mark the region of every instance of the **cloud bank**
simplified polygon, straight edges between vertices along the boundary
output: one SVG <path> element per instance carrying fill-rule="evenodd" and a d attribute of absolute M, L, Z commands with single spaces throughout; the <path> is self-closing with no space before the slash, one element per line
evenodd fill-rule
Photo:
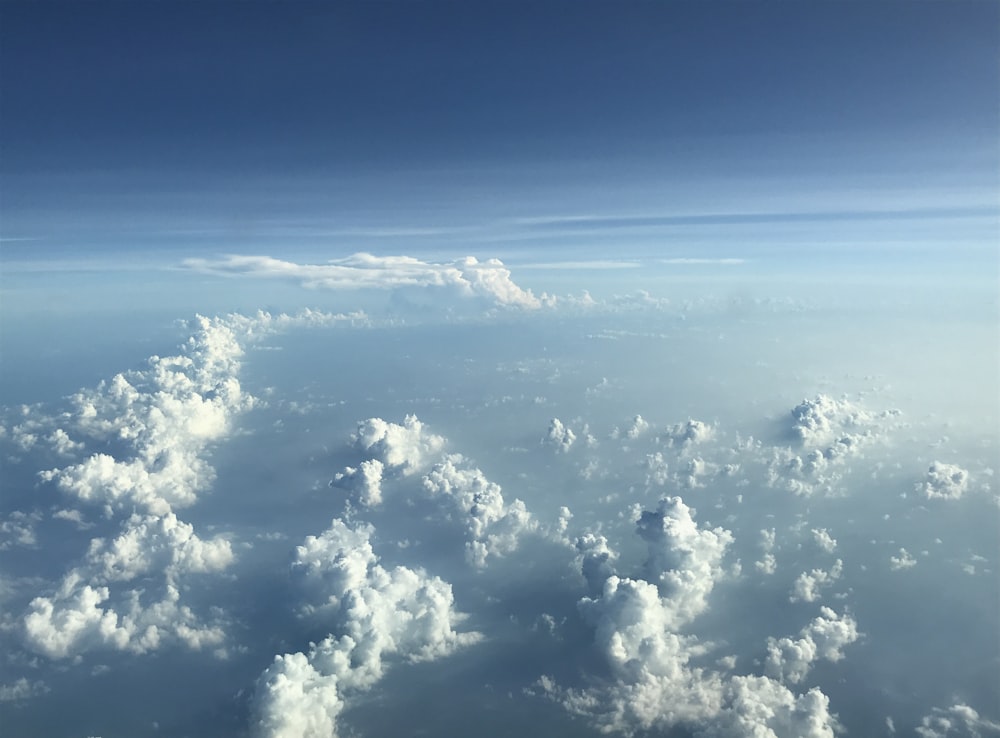
<path fill-rule="evenodd" d="M 307 288 L 336 290 L 391 289 L 407 287 L 442 288 L 464 297 L 478 297 L 498 306 L 536 309 L 552 300 L 547 296 L 537 297 L 529 290 L 524 290 L 512 281 L 510 272 L 498 258 L 482 262 L 471 256 L 448 263 L 433 263 L 406 256 L 377 256 L 365 253 L 357 253 L 350 256 L 320 264 L 300 264 L 267 256 L 229 255 L 215 260 L 194 258 L 183 261 L 184 268 L 217 275 L 296 280 Z"/>

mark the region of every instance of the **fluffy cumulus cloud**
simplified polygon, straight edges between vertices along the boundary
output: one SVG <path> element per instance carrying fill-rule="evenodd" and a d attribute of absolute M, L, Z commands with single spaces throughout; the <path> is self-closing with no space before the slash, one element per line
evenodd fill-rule
<path fill-rule="evenodd" d="M 254 399 L 243 392 L 238 379 L 244 340 L 268 327 L 272 317 L 263 313 L 255 321 L 197 317 L 195 331 L 179 355 L 166 357 L 152 356 L 146 369 L 117 375 L 111 381 L 73 396 L 74 411 L 69 414 L 70 432 L 63 430 L 63 437 L 117 444 L 122 450 L 116 454 L 97 452 L 79 463 L 42 473 L 43 480 L 55 482 L 62 490 L 86 502 L 103 504 L 110 509 L 123 509 L 138 505 L 154 514 L 165 514 L 176 508 L 192 505 L 213 479 L 213 471 L 202 456 L 207 446 L 227 435 L 234 415 L 253 406 Z M 63 449 L 75 442 L 62 440 Z"/>
<path fill-rule="evenodd" d="M 464 522 L 467 532 L 466 557 L 476 568 L 485 568 L 489 556 L 503 556 L 516 550 L 523 535 L 538 529 L 537 523 L 520 498 L 506 504 L 499 485 L 487 479 L 481 470 L 469 465 L 460 454 L 447 455 L 423 477 L 423 487 L 431 497 L 446 500 Z"/>
<path fill-rule="evenodd" d="M 794 446 L 774 448 L 768 466 L 769 482 L 771 486 L 784 488 L 799 495 L 810 495 L 816 492 L 831 493 L 837 491 L 849 460 L 859 455 L 864 447 L 885 437 L 885 432 L 892 427 L 899 415 L 898 411 L 873 412 L 846 399 L 837 400 L 822 394 L 814 398 L 805 400 L 791 410 L 789 432 L 795 442 Z"/>
<path fill-rule="evenodd" d="M 543 442 L 561 452 L 568 452 L 576 440 L 576 434 L 567 426 L 557 418 L 553 418 Z"/>
<path fill-rule="evenodd" d="M 549 296 L 538 297 L 514 283 L 508 270 L 498 258 L 482 261 L 470 256 L 448 263 L 433 263 L 406 256 L 376 256 L 364 252 L 320 264 L 300 264 L 265 256 L 231 255 L 214 260 L 195 258 L 184 260 L 184 267 L 220 275 L 287 279 L 296 281 L 309 288 L 340 290 L 412 288 L 442 288 L 464 297 L 478 297 L 498 306 L 537 309 L 550 300 Z"/>
<path fill-rule="evenodd" d="M 440 454 L 445 445 L 445 439 L 426 430 L 424 425 L 415 415 L 407 415 L 402 425 L 385 421 L 380 418 L 371 418 L 360 422 L 351 440 L 357 449 L 378 456 L 382 464 L 406 475 L 416 473 L 427 465 L 431 459 Z"/>
<path fill-rule="evenodd" d="M 257 681 L 253 707 L 253 731 L 257 736 L 306 737 L 333 736 L 337 734 L 336 720 L 351 692 L 370 689 L 385 674 L 388 658 L 413 662 L 437 659 L 480 639 L 480 634 L 454 630 L 464 617 L 455 610 L 451 585 L 425 571 L 399 566 L 389 570 L 381 565 L 370 541 L 375 529 L 368 525 L 352 525 L 337 518 L 320 536 L 310 536 L 297 550 L 292 572 L 304 583 L 313 601 L 306 612 L 336 627 L 333 633 L 304 652 L 279 655 Z"/>
<path fill-rule="evenodd" d="M 921 738 L 984 738 L 988 736 L 1000 736 L 1000 723 L 983 718 L 977 711 L 968 705 L 962 703 L 958 703 L 946 708 L 934 708 L 930 714 L 924 717 L 914 732 Z"/>
<path fill-rule="evenodd" d="M 670 446 L 684 446 L 701 443 L 711 440 L 715 435 L 715 429 L 713 425 L 697 420 L 689 418 L 687 421 L 675 424 L 666 428 L 663 437 Z"/>
<path fill-rule="evenodd" d="M 930 466 L 923 481 L 917 485 L 917 490 L 930 499 L 954 500 L 961 498 L 968 488 L 969 484 L 969 472 L 956 465 L 935 461 Z"/>
<path fill-rule="evenodd" d="M 815 602 L 820 598 L 822 590 L 830 586 L 841 577 L 843 570 L 843 563 L 841 559 L 837 559 L 829 570 L 817 569 L 801 573 L 794 583 L 789 598 L 790 602 Z"/>
<path fill-rule="evenodd" d="M 816 688 L 798 696 L 780 681 L 792 664 L 778 645 L 778 676 L 734 676 L 697 665 L 709 648 L 682 629 L 705 609 L 707 593 L 724 573 L 720 564 L 732 538 L 727 530 L 697 528 L 689 508 L 678 498 L 666 498 L 655 511 L 643 512 L 638 521 L 638 532 L 651 549 L 644 580 L 611 574 L 612 554 L 602 537 L 591 535 L 578 541 L 579 562 L 589 583 L 608 572 L 598 596 L 583 598 L 578 605 L 582 618 L 594 628 L 596 648 L 606 662 L 611 678 L 600 685 L 581 689 L 563 687 L 547 676 L 537 682 L 546 695 L 603 732 L 627 735 L 685 725 L 697 735 L 734 737 L 750 735 L 789 738 L 832 738 L 836 724 L 825 695 Z M 814 646 L 810 658 L 840 659 L 842 647 L 857 637 L 854 621 L 825 610 L 802 634 Z M 725 660 L 730 669 L 735 660 Z"/>
<path fill-rule="evenodd" d="M 785 638 L 777 639 L 771 638 L 768 642 L 768 652 L 764 672 L 769 676 L 782 681 L 795 684 L 803 680 L 814 662 L 821 659 L 838 662 L 843 656 L 842 648 L 856 641 L 859 636 L 855 620 L 847 614 L 839 615 L 830 608 L 822 607 L 820 615 L 802 630 L 798 639 Z"/>
<path fill-rule="evenodd" d="M 384 469 L 384 465 L 379 459 L 368 459 L 361 462 L 358 467 L 346 467 L 344 471 L 336 474 L 331 482 L 332 486 L 344 488 L 354 493 L 361 504 L 367 506 L 374 506 L 382 503 L 382 491 L 381 487 Z"/>
<path fill-rule="evenodd" d="M 708 596 L 716 583 L 723 575 L 722 560 L 733 539 L 731 532 L 721 528 L 707 529 L 699 528 L 693 517 L 693 512 L 680 497 L 663 498 L 655 511 L 643 511 L 637 522 L 638 534 L 648 545 L 649 557 L 646 566 L 650 582 L 655 582 L 669 602 L 673 625 L 677 627 L 689 621 L 705 609 Z"/>
<path fill-rule="evenodd" d="M 93 538 L 81 563 L 71 568 L 51 593 L 33 598 L 21 623 L 27 647 L 50 658 L 69 658 L 92 649 L 106 648 L 142 653 L 176 642 L 195 649 L 211 647 L 223 654 L 225 615 L 214 607 L 199 615 L 181 600 L 190 576 L 222 573 L 234 562 L 232 543 L 222 536 L 207 540 L 198 536 L 193 526 L 179 519 L 175 511 L 194 504 L 215 476 L 205 457 L 208 447 L 228 435 L 235 415 L 251 408 L 255 400 L 243 391 L 237 378 L 245 344 L 293 325 L 315 325 L 359 318 L 307 311 L 297 316 L 261 314 L 194 319 L 193 333 L 176 356 L 151 356 L 145 369 L 118 375 L 94 389 L 81 391 L 72 398 L 72 411 L 54 418 L 63 426 L 49 435 L 58 454 L 76 453 L 94 444 L 114 449 L 90 454 L 81 461 L 41 473 L 42 478 L 85 504 L 101 505 L 106 516 L 120 521 L 120 533 L 115 538 Z M 81 522 L 78 512 L 61 511 L 54 516 Z"/>

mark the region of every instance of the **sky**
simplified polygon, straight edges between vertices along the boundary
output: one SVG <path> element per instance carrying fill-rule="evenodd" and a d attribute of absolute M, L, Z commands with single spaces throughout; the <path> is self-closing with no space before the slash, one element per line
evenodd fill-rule
<path fill-rule="evenodd" d="M 995 233 L 998 148 L 997 7 L 991 2 L 863 3 L 490 3 L 36 3 L 5 2 L 2 53 L 4 112 L 2 136 L 5 252 L 18 261 L 69 257 L 77 247 L 119 253 L 139 262 L 153 253 L 202 253 L 239 246 L 265 253 L 279 247 L 340 256 L 360 250 L 464 249 L 471 242 L 499 252 L 520 246 L 526 256 L 558 248 L 606 250 L 609 237 L 655 253 L 672 252 L 678 239 L 695 251 L 731 252 L 734 227 L 752 226 L 752 247 L 843 252 L 850 242 L 881 253 L 865 235 L 875 223 L 939 249 L 972 253 L 982 264 L 982 242 Z M 800 223 L 827 235 L 802 241 Z"/>
<path fill-rule="evenodd" d="M 1000 737 L 1000 328 L 1000 6 L 993 2 L 186 2 L 7 2 L 0 4 L 0 727 L 5 736 L 313 738 L 390 735 L 525 735 L 683 738 Z"/>

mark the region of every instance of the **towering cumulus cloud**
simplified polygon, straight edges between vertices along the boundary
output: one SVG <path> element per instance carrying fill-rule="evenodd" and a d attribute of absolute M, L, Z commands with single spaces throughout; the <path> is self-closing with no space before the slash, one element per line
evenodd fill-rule
<path fill-rule="evenodd" d="M 829 701 L 817 688 L 796 696 L 781 681 L 798 682 L 815 658 L 840 659 L 840 648 L 858 637 L 853 620 L 827 610 L 805 629 L 800 641 L 772 641 L 767 676 L 731 675 L 698 665 L 711 648 L 684 630 L 707 608 L 709 594 L 725 573 L 721 564 L 734 537 L 723 528 L 705 529 L 695 523 L 692 512 L 679 497 L 663 499 L 656 510 L 641 513 L 636 528 L 650 549 L 644 579 L 623 577 L 609 571 L 612 557 L 602 539 L 592 535 L 578 542 L 582 572 L 590 584 L 602 573 L 608 573 L 599 596 L 582 598 L 578 606 L 583 619 L 594 628 L 596 648 L 606 662 L 612 680 L 583 689 L 563 688 L 548 677 L 540 678 L 539 687 L 571 713 L 590 720 L 600 731 L 627 735 L 684 726 L 701 735 L 734 738 L 751 734 L 776 738 L 833 738 L 836 721 L 829 711 Z"/>
<path fill-rule="evenodd" d="M 113 538 L 94 538 L 83 561 L 69 570 L 53 593 L 33 599 L 22 623 L 28 647 L 51 658 L 68 658 L 90 649 L 105 648 L 141 652 L 157 649 L 174 640 L 192 648 L 223 647 L 225 618 L 216 610 L 207 622 L 181 601 L 187 577 L 222 572 L 234 561 L 232 545 L 224 536 L 204 540 L 174 512 L 193 504 L 213 480 L 214 471 L 205 458 L 208 447 L 228 435 L 234 416 L 252 407 L 255 399 L 243 392 L 238 379 L 243 346 L 258 337 L 295 324 L 324 324 L 347 318 L 308 311 L 295 317 L 262 313 L 249 317 L 195 318 L 193 334 L 176 356 L 150 358 L 146 369 L 117 375 L 109 382 L 73 396 L 73 410 L 48 421 L 66 426 L 49 434 L 60 453 L 73 453 L 95 445 L 103 449 L 65 467 L 41 472 L 41 477 L 85 505 L 101 505 L 106 517 L 120 520 L 121 533 Z M 63 516 L 80 517 L 79 511 L 62 511 Z"/>
<path fill-rule="evenodd" d="M 264 256 L 230 255 L 216 260 L 186 259 L 183 266 L 199 271 L 222 275 L 288 279 L 300 282 L 304 287 L 336 290 L 387 289 L 408 287 L 445 288 L 461 296 L 483 298 L 498 306 L 536 309 L 552 299 L 544 295 L 540 298 L 514 283 L 508 270 L 499 259 L 492 259 L 482 262 L 471 256 L 448 263 L 433 263 L 406 256 L 376 256 L 364 252 L 320 264 L 300 264 Z"/>
<path fill-rule="evenodd" d="M 463 619 L 454 609 L 451 585 L 426 573 L 422 570 L 398 566 L 390 570 L 381 566 L 369 540 L 375 530 L 369 525 L 351 526 L 338 518 L 319 536 L 309 536 L 297 550 L 292 572 L 300 576 L 313 602 L 305 607 L 308 613 L 336 626 L 336 631 L 305 652 L 279 655 L 258 680 L 253 707 L 253 729 L 256 736 L 288 738 L 330 738 L 336 734 L 336 720 L 348 694 L 368 689 L 382 677 L 388 657 L 413 662 L 437 659 L 481 638 L 476 632 L 458 633 L 453 627 Z"/>

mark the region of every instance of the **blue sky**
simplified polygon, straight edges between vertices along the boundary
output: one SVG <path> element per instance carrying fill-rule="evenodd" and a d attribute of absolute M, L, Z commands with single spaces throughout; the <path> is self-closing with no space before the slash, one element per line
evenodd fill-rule
<path fill-rule="evenodd" d="M 873 244 L 960 248 L 991 260 L 997 225 L 1000 10 L 995 3 L 386 3 L 9 3 L 1 9 L 3 233 L 4 260 L 85 258 L 126 250 L 133 258 L 228 251 L 334 256 L 359 250 L 390 253 L 457 251 L 500 256 L 568 248 L 599 255 L 624 248 L 643 253 L 731 255 L 802 243 L 801 223 L 809 227 L 809 243 L 839 253 L 845 244 Z"/>

